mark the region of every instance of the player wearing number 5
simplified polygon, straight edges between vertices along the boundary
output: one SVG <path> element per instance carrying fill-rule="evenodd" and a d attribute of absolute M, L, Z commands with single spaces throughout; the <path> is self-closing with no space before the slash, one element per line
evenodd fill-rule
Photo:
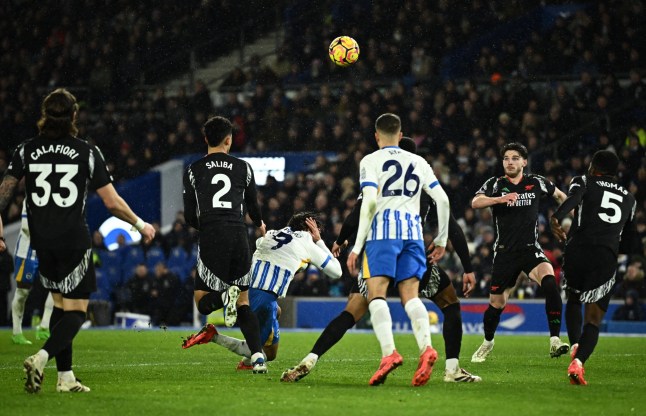
<path fill-rule="evenodd" d="M 419 213 L 421 191 L 427 192 L 437 203 L 439 233 L 434 242 L 436 247 L 432 254 L 432 260 L 438 260 L 444 253 L 448 237 L 449 201 L 429 165 L 422 157 L 399 149 L 398 144 L 402 136 L 400 117 L 386 112 L 377 119 L 375 136 L 379 150 L 363 158 L 360 164 L 360 184 L 363 196 L 363 204 L 360 211 L 360 220 L 355 245 L 346 262 L 351 273 L 355 275 L 357 259 L 366 243 L 362 264 L 362 274 L 367 283 L 369 308 L 374 330 L 382 349 L 382 358 L 379 368 L 370 380 L 369 385 L 382 384 L 390 372 L 403 363 L 402 356 L 396 351 L 392 331 L 392 320 L 385 296 L 392 279 L 397 286 L 402 304 L 411 321 L 413 330 L 420 352 L 419 365 L 411 383 L 415 386 L 425 385 L 429 378 L 438 353 L 431 346 L 428 312 L 418 296 L 419 281 L 427 270 L 421 220 Z"/>
<path fill-rule="evenodd" d="M 247 213 L 264 236 L 265 229 L 257 199 L 256 186 L 252 168 L 248 163 L 228 154 L 232 143 L 232 124 L 225 118 L 217 116 L 210 119 L 204 124 L 203 131 L 208 148 L 208 154 L 190 165 L 184 175 L 184 214 L 187 223 L 199 231 L 199 237 L 197 267 L 198 277 L 195 282 L 194 300 L 200 313 L 206 315 L 225 306 L 225 324 L 232 327 L 237 321 L 250 349 L 255 373 L 267 373 L 267 368 L 262 352 L 258 319 L 249 306 L 248 290 L 250 282 L 248 274 L 251 263 L 251 255 L 244 217 Z"/>
<path fill-rule="evenodd" d="M 599 337 L 599 327 L 607 310 L 614 285 L 617 266 L 617 256 L 620 250 L 629 254 L 639 245 L 635 243 L 637 235 L 634 223 L 636 204 L 634 196 L 618 182 L 616 177 L 619 160 L 613 152 L 601 150 L 594 154 L 587 175 L 573 178 L 568 193 L 568 197 L 551 218 L 551 228 L 556 237 L 563 242 L 567 239 L 559 223 L 574 209 L 574 219 L 568 235 L 564 258 L 564 275 L 568 297 L 568 306 L 566 310 L 566 322 L 571 341 L 579 344 L 573 344 L 572 361 L 568 369 L 568 374 L 571 384 L 586 385 L 583 365 L 593 352 Z M 581 303 L 585 304 L 585 315 L 583 328 L 581 330 Z"/>
<path fill-rule="evenodd" d="M 50 320 L 51 336 L 38 353 L 25 359 L 24 366 L 27 374 L 25 388 L 30 393 L 40 392 L 44 368 L 48 360 L 55 357 L 58 371 L 57 391 L 62 392 L 87 392 L 91 390 L 76 379 L 72 370 L 72 341 L 85 320 L 89 297 L 96 288 L 96 280 L 91 257 L 91 239 L 85 217 L 86 198 L 89 190 L 96 190 L 105 205 L 112 214 L 136 227 L 148 242 L 155 236 L 154 228 L 135 215 L 127 204 L 115 191 L 103 157 L 98 148 L 76 137 L 77 131 L 75 124 L 78 108 L 75 97 L 65 89 L 56 89 L 45 98 L 41 107 L 41 117 L 38 123 L 39 135 L 22 143 L 16 150 L 0 187 L 0 211 L 4 210 L 19 180 L 25 177 L 26 197 L 25 201 L 32 247 L 38 252 L 40 277 L 44 287 L 52 293 L 54 308 Z M 0 240 L 0 250 L 6 249 L 4 241 Z M 0 220 L 0 237 L 2 234 L 2 224 Z"/>

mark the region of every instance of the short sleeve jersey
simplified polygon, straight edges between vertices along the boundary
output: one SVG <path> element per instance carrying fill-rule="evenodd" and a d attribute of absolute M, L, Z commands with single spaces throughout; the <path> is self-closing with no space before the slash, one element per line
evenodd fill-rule
<path fill-rule="evenodd" d="M 193 163 L 188 167 L 184 175 L 184 198 L 185 214 L 188 223 L 196 228 L 211 223 L 236 223 L 243 224 L 244 216 L 248 210 L 250 217 L 257 226 L 261 226 L 261 218 L 256 196 L 256 186 L 253 171 L 248 163 L 233 156 L 223 153 L 211 153 Z"/>
<path fill-rule="evenodd" d="M 285 296 L 290 282 L 295 274 L 311 263 L 325 271 L 326 267 L 330 261 L 335 261 L 330 254 L 315 244 L 310 233 L 303 231 L 293 231 L 288 227 L 278 230 L 269 230 L 261 240 L 253 255 L 252 266 L 250 271 L 251 277 L 250 287 L 265 290 L 275 293 L 280 297 Z"/>
<path fill-rule="evenodd" d="M 553 183 L 542 176 L 533 174 L 524 174 L 518 184 L 512 183 L 506 176 L 500 177 L 492 177 L 486 181 L 476 194 L 482 194 L 488 197 L 499 197 L 514 192 L 518 193 L 518 200 L 513 205 L 501 204 L 496 204 L 492 206 L 495 236 L 494 251 L 513 251 L 522 250 L 532 247 L 540 249 L 538 241 L 538 223 L 539 201 L 541 197 L 553 195 L 556 187 Z"/>
<path fill-rule="evenodd" d="M 86 198 L 89 190 L 95 190 L 111 183 L 112 178 L 107 169 L 104 158 L 98 148 L 81 139 L 69 136 L 58 139 L 51 139 L 41 135 L 22 143 L 15 151 L 6 174 L 18 179 L 25 178 L 26 192 L 26 208 L 32 247 L 37 250 L 44 249 L 86 249 L 92 247 L 85 214 Z"/>
<path fill-rule="evenodd" d="M 423 235 L 420 216 L 420 198 L 422 192 L 430 192 L 431 188 L 440 185 L 431 167 L 422 157 L 403 150 L 395 146 L 387 146 L 368 155 L 363 158 L 360 165 L 360 185 L 362 189 L 368 186 L 377 187 L 377 206 L 366 241 L 395 239 L 410 240 L 423 240 Z"/>
<path fill-rule="evenodd" d="M 591 176 L 587 175 L 573 178 L 568 191 L 568 196 L 580 195 L 581 199 L 575 210 L 574 219 L 568 235 L 567 246 L 582 245 L 600 245 L 612 249 L 614 253 L 618 254 L 621 235 L 626 223 L 634 219 L 636 207 L 636 201 L 633 195 L 613 178 L 608 176 Z"/>

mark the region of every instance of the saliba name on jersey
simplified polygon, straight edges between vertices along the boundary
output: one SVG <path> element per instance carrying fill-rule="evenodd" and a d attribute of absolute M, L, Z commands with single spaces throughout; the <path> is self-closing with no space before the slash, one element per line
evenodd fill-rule
<path fill-rule="evenodd" d="M 207 161 L 205 165 L 208 169 L 217 168 L 223 168 L 231 170 L 233 169 L 233 164 L 229 162 L 225 161 Z"/>
<path fill-rule="evenodd" d="M 32 160 L 37 160 L 41 156 L 50 153 L 58 153 L 67 156 L 72 160 L 78 157 L 79 153 L 74 149 L 69 146 L 59 144 L 57 145 L 43 145 L 38 148 L 31 153 Z"/>

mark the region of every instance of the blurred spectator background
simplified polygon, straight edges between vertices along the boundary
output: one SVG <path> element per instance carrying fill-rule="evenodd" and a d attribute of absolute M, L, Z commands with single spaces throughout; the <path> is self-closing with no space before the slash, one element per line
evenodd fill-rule
<path fill-rule="evenodd" d="M 506 142 L 519 141 L 530 149 L 528 171 L 546 176 L 565 191 L 573 176 L 584 174 L 593 152 L 600 149 L 614 150 L 621 160 L 619 180 L 638 200 L 636 219 L 642 241 L 646 236 L 646 159 L 646 85 L 642 78 L 646 69 L 645 13 L 643 0 L 586 2 L 573 1 L 416 1 L 412 0 L 259 2 L 252 7 L 243 2 L 188 0 L 180 4 L 125 0 L 110 2 L 64 0 L 55 5 L 6 2 L 0 5 L 0 124 L 3 137 L 0 143 L 0 173 L 6 169 L 13 147 L 34 134 L 42 97 L 55 87 L 67 86 L 80 98 L 79 135 L 99 145 L 117 182 L 130 179 L 169 159 L 205 151 L 200 126 L 214 113 L 230 118 L 235 126 L 233 151 L 254 154 L 270 151 L 332 151 L 334 158 L 319 157 L 305 172 L 287 174 L 283 183 L 270 177 L 258 192 L 267 228 L 282 228 L 293 213 L 307 208 L 321 211 L 325 227 L 322 237 L 330 246 L 356 199 L 359 160 L 375 149 L 373 121 L 381 112 L 394 112 L 402 117 L 404 134 L 413 138 L 450 196 L 453 212 L 467 235 L 478 282 L 477 296 L 486 296 L 492 261 L 493 231 L 490 211 L 470 209 L 471 197 L 487 178 L 503 173 L 497 150 Z M 192 282 L 196 253 L 194 231 L 187 227 L 180 212 L 172 230 L 148 247 L 123 245 L 115 252 L 107 252 L 98 234 L 93 245 L 101 283 L 95 298 L 110 301 L 113 311 L 145 309 L 157 323 L 184 320 L 192 312 Z M 169 91 L 166 82 L 233 50 L 242 38 L 248 42 L 279 29 L 283 38 L 265 55 L 252 54 L 219 80 L 195 79 Z M 325 276 L 309 269 L 295 278 L 289 293 L 307 296 L 345 295 L 351 279 L 330 283 Z M 336 68 L 327 57 L 327 43 L 340 33 L 355 37 L 361 48 L 360 60 L 351 68 Z M 619 299 L 633 289 L 644 299 L 644 245 L 639 256 L 633 256 L 620 266 Z M 563 248 L 552 239 L 547 220 L 555 206 L 551 199 L 543 204 L 539 221 L 541 242 L 558 270 Z M 451 250 L 441 263 L 461 293 L 462 267 Z M 8 222 L 19 220 L 24 186 L 2 216 Z M 516 293 L 524 298 L 541 296 L 540 288 L 523 278 Z M 178 316 L 166 315 L 172 301 Z M 430 241 L 433 230 L 427 229 L 425 238 Z"/>

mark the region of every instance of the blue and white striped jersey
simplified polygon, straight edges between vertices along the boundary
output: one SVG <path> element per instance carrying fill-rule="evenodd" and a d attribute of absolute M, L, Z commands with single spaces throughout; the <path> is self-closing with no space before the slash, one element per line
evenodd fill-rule
<path fill-rule="evenodd" d="M 374 186 L 377 190 L 376 209 L 369 228 L 366 240 L 388 240 L 392 239 L 409 240 L 423 240 L 422 222 L 419 214 L 421 192 L 424 191 L 434 198 L 445 197 L 440 185 L 429 164 L 422 157 L 403 150 L 396 146 L 386 146 L 364 157 L 360 165 L 360 185 L 362 189 Z M 437 236 L 445 244 L 447 237 L 447 231 L 440 229 L 445 234 Z M 448 217 L 448 211 L 445 216 L 443 212 L 440 218 Z"/>
<path fill-rule="evenodd" d="M 254 252 L 250 272 L 251 288 L 260 289 L 272 292 L 280 297 L 284 297 L 291 281 L 296 273 L 311 264 L 315 265 L 327 275 L 335 279 L 340 278 L 342 273 L 340 264 L 321 240 L 314 244 L 311 234 L 306 231 L 293 231 L 288 227 L 278 230 L 269 230 L 263 238 L 258 239 L 256 252 Z"/>
<path fill-rule="evenodd" d="M 36 251 L 31 248 L 30 236 L 27 215 L 26 208 L 26 204 L 23 202 L 21 225 L 20 233 L 16 243 L 15 251 L 14 256 L 24 259 L 28 259 L 33 261 L 37 261 Z"/>

